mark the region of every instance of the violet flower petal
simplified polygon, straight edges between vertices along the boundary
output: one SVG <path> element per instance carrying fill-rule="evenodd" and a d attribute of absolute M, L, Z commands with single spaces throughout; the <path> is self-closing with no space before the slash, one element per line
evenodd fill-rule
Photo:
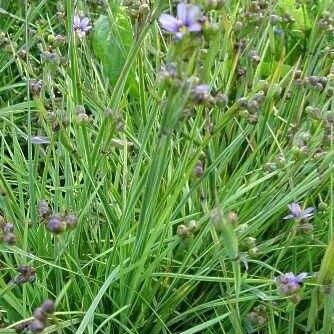
<path fill-rule="evenodd" d="M 186 24 L 187 18 L 188 5 L 184 3 L 181 3 L 177 5 L 177 18 L 184 24 Z"/>
<path fill-rule="evenodd" d="M 192 23 L 192 24 L 188 26 L 188 30 L 191 32 L 197 32 L 201 31 L 202 27 L 201 24 L 196 22 L 197 23 Z"/>
<path fill-rule="evenodd" d="M 303 283 L 303 282 L 306 278 L 308 275 L 308 273 L 304 272 L 301 273 L 296 276 L 296 281 L 299 283 Z"/>
<path fill-rule="evenodd" d="M 313 214 L 315 212 L 315 208 L 313 207 L 308 207 L 310 208 L 306 208 L 303 212 L 305 214 Z"/>
<path fill-rule="evenodd" d="M 186 5 L 186 17 L 184 21 L 183 19 L 184 24 L 189 27 L 190 26 L 197 22 L 201 17 L 201 11 L 199 7 L 195 5 L 189 5 Z"/>
<path fill-rule="evenodd" d="M 88 26 L 89 26 L 90 21 L 88 17 L 84 17 L 84 19 L 83 17 L 80 23 L 81 28 L 83 28 L 83 29 L 87 27 Z"/>
<path fill-rule="evenodd" d="M 288 205 L 288 207 L 292 214 L 293 215 L 296 217 L 297 217 L 301 216 L 302 212 L 300 205 L 297 203 L 292 203 Z"/>
<path fill-rule="evenodd" d="M 76 15 L 75 14 L 73 21 L 73 27 L 76 28 L 80 26 L 80 20 L 81 22 L 80 16 Z"/>
<path fill-rule="evenodd" d="M 162 28 L 169 32 L 171 32 L 176 33 L 179 29 L 179 21 L 174 17 L 168 14 L 161 14 L 159 18 L 159 22 Z"/>

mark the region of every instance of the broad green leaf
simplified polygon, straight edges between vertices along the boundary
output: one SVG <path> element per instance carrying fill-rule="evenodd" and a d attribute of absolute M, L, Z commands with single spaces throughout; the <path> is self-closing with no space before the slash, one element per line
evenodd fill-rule
<path fill-rule="evenodd" d="M 113 10 L 113 18 L 102 15 L 96 21 L 92 37 L 93 48 L 96 56 L 100 61 L 106 74 L 113 86 L 118 79 L 130 50 L 133 40 L 133 35 L 131 23 L 129 18 L 120 6 L 119 8 Z M 127 81 L 128 88 L 133 89 L 135 85 L 134 73 L 130 73 L 129 77 Z"/>

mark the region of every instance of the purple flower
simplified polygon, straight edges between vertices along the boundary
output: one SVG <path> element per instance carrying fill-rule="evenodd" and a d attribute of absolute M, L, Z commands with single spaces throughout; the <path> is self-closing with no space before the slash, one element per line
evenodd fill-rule
<path fill-rule="evenodd" d="M 210 88 L 208 85 L 204 84 L 200 84 L 193 87 L 192 91 L 194 99 L 198 102 L 209 102 L 211 97 L 210 92 Z"/>
<path fill-rule="evenodd" d="M 54 215 L 50 217 L 47 224 L 47 229 L 51 232 L 55 234 L 60 234 L 66 230 L 66 225 L 65 221 L 63 221 L 62 217 L 58 215 Z"/>
<path fill-rule="evenodd" d="M 73 28 L 74 32 L 78 35 L 79 38 L 81 38 L 85 37 L 86 33 L 87 33 L 92 29 L 92 25 L 90 24 L 90 20 L 88 17 L 76 15 L 74 17 L 73 24 Z"/>
<path fill-rule="evenodd" d="M 314 216 L 315 209 L 313 207 L 305 208 L 307 209 L 302 209 L 299 204 L 294 202 L 294 203 L 289 204 L 288 207 L 290 211 L 290 214 L 284 217 L 283 219 L 293 219 L 304 220 L 308 220 Z"/>
<path fill-rule="evenodd" d="M 295 275 L 291 272 L 283 274 L 276 278 L 276 283 L 279 291 L 282 295 L 287 296 L 294 294 L 300 289 L 303 283 L 303 282 L 307 276 L 307 273 L 304 272 L 297 275 Z"/>
<path fill-rule="evenodd" d="M 176 17 L 168 14 L 162 14 L 159 18 L 159 22 L 162 28 L 169 32 L 174 34 L 180 40 L 187 31 L 192 32 L 197 32 L 201 31 L 202 27 L 201 20 L 203 17 L 201 11 L 199 7 L 195 5 L 180 3 L 177 7 L 177 13 Z"/>

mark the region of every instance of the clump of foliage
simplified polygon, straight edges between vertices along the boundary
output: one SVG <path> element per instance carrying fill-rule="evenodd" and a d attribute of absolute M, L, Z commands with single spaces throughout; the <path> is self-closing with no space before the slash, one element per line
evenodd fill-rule
<path fill-rule="evenodd" d="M 204 0 L 182 2 L 161 0 L 5 1 L 0 1 L 0 332 L 91 333 L 329 333 L 333 332 L 334 222 L 333 126 L 334 118 L 334 6 L 331 1 L 263 0 L 240 1 Z"/>

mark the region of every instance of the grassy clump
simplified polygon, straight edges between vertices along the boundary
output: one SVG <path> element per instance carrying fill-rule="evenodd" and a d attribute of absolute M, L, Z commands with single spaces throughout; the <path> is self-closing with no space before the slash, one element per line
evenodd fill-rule
<path fill-rule="evenodd" d="M 0 250 L 0 333 L 22 332 L 91 333 L 331 333 L 333 305 L 333 120 L 334 67 L 333 38 L 333 4 L 329 1 L 197 1 L 202 12 L 200 32 L 186 32 L 181 39 L 165 32 L 157 20 L 163 12 L 175 15 L 176 5 L 167 1 L 78 1 L 76 8 L 73 1 L 0 1 Z M 90 18 L 83 27 L 73 27 L 73 20 Z M 291 203 L 300 203 L 291 207 L 292 219 L 284 219 Z"/>

